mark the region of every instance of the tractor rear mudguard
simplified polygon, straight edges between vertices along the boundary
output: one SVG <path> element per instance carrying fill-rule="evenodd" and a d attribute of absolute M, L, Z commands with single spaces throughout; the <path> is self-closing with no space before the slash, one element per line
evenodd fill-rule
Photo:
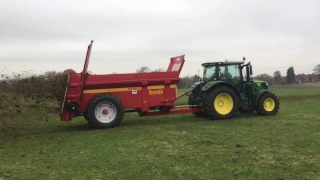
<path fill-rule="evenodd" d="M 236 93 L 240 95 L 237 89 L 231 84 L 227 82 L 223 81 L 217 81 L 213 82 L 209 82 L 204 85 L 201 90 L 203 92 L 205 92 L 214 87 L 222 85 L 225 86 L 232 88 Z"/>
<path fill-rule="evenodd" d="M 227 82 L 223 81 L 215 81 L 213 82 L 209 82 L 204 85 L 201 90 L 202 92 L 206 92 L 213 88 L 217 87 L 218 86 L 224 86 L 228 87 L 233 90 L 236 94 L 239 100 L 238 102 L 239 102 L 238 106 L 241 106 L 241 96 L 239 91 L 231 84 Z"/>
<path fill-rule="evenodd" d="M 262 95 L 267 92 L 269 91 L 266 89 L 260 89 L 262 90 L 258 90 L 253 97 L 251 101 L 252 106 L 254 109 L 257 105 L 258 101 L 261 96 Z"/>

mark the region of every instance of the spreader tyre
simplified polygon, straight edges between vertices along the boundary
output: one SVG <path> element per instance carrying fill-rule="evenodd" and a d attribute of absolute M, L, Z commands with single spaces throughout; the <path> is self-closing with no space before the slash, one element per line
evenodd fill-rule
<path fill-rule="evenodd" d="M 280 104 L 278 99 L 276 95 L 270 92 L 267 92 L 260 96 L 257 106 L 256 110 L 258 115 L 266 116 L 267 115 L 275 115 L 278 111 L 280 107 Z"/>
<path fill-rule="evenodd" d="M 116 126 L 122 121 L 124 113 L 124 109 L 122 104 L 120 100 L 115 96 L 111 94 L 101 94 L 92 98 L 87 107 L 87 109 L 86 118 L 88 122 L 92 127 L 101 129 L 104 128 L 111 128 Z"/>
<path fill-rule="evenodd" d="M 236 93 L 230 88 L 225 86 L 221 86 L 219 87 L 215 87 L 207 92 L 205 96 L 204 103 L 204 107 L 207 115 L 212 119 L 228 119 L 233 117 L 237 112 L 237 106 L 238 102 Z"/>
<path fill-rule="evenodd" d="M 86 112 L 88 111 L 84 112 L 83 116 L 88 123 L 89 124 L 91 125 L 92 123 L 87 114 L 89 114 Z"/>

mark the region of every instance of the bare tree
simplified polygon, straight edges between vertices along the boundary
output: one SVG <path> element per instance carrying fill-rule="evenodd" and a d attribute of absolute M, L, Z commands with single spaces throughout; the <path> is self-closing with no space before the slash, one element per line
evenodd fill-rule
<path fill-rule="evenodd" d="M 70 72 L 77 72 L 72 69 L 67 69 L 62 72 L 64 74 L 68 74 Z"/>
<path fill-rule="evenodd" d="M 152 70 L 152 72 L 162 72 L 166 71 L 162 68 L 159 68 Z"/>
<path fill-rule="evenodd" d="M 150 68 L 146 66 L 143 66 L 139 68 L 135 71 L 138 73 L 142 73 L 149 72 L 152 70 Z"/>
<path fill-rule="evenodd" d="M 315 66 L 313 70 L 313 73 L 317 75 L 318 74 L 320 74 L 320 64 L 319 64 Z"/>
<path fill-rule="evenodd" d="M 275 84 L 280 84 L 282 80 L 280 71 L 275 71 L 274 74 L 274 78 Z"/>
<path fill-rule="evenodd" d="M 269 74 L 263 73 L 265 74 L 260 74 L 253 78 L 255 79 L 264 81 L 268 82 L 269 85 L 272 85 L 273 83 L 273 79 Z"/>

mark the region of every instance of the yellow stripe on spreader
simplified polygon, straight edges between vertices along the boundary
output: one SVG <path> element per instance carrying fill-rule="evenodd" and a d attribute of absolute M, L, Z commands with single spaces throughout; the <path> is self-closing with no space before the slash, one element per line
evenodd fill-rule
<path fill-rule="evenodd" d="M 147 89 L 164 89 L 164 85 L 158 85 L 156 86 L 148 86 Z M 176 88 L 176 85 L 170 85 L 170 88 Z"/>
<path fill-rule="evenodd" d="M 164 85 L 160 85 L 156 86 L 148 86 L 147 89 L 163 89 L 164 87 Z"/>
<path fill-rule="evenodd" d="M 100 89 L 84 90 L 83 92 L 84 94 L 91 93 L 96 93 L 111 92 L 122 92 L 136 90 L 141 90 L 141 87 L 132 87 L 130 88 L 116 88 Z"/>
<path fill-rule="evenodd" d="M 83 94 L 93 93 L 97 93 L 114 92 L 125 92 L 134 90 L 138 90 L 138 91 L 142 90 L 142 87 L 130 87 L 126 88 L 113 88 L 101 89 L 97 89 L 85 90 L 84 89 Z M 164 89 L 164 85 L 159 85 L 157 86 L 148 86 L 147 89 Z M 176 85 L 170 85 L 170 88 L 176 88 Z"/>

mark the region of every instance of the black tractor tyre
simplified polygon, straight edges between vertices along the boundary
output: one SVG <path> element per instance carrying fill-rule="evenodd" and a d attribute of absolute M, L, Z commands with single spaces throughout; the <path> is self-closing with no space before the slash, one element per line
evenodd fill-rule
<path fill-rule="evenodd" d="M 280 103 L 278 98 L 275 94 L 270 92 L 265 92 L 267 93 L 262 94 L 259 99 L 257 105 L 257 107 L 255 108 L 258 115 L 263 116 L 273 115 L 277 114 L 279 109 L 280 109 Z"/>
<path fill-rule="evenodd" d="M 195 88 L 194 88 L 189 96 L 188 104 L 191 105 L 200 105 L 198 104 L 193 104 L 190 102 L 190 98 L 191 99 L 195 96 L 200 96 L 202 92 L 201 91 L 200 86 L 199 86 Z M 202 110 L 198 112 L 193 112 L 193 115 L 196 117 L 205 117 L 207 116 L 205 112 L 205 111 Z"/>
<path fill-rule="evenodd" d="M 111 94 L 99 94 L 91 99 L 87 106 L 86 113 L 85 117 L 90 125 L 94 128 L 100 129 L 107 128 L 112 128 L 120 124 L 120 123 L 123 119 L 124 115 L 124 108 L 119 98 Z"/>
<path fill-rule="evenodd" d="M 205 111 L 198 111 L 200 112 L 195 112 L 192 114 L 196 117 L 206 117 L 207 115 Z"/>
<path fill-rule="evenodd" d="M 217 86 L 219 87 L 214 87 L 208 91 L 204 97 L 204 108 L 206 113 L 209 118 L 214 119 L 229 119 L 233 118 L 236 114 L 238 110 L 238 97 L 234 90 L 226 86 Z M 223 95 L 229 97 L 228 101 L 225 102 L 221 100 L 216 106 L 223 107 L 224 105 L 228 106 L 229 105 L 230 106 L 225 108 L 229 108 L 229 112 L 225 113 L 219 113 L 220 111 L 216 109 L 214 103 L 218 103 L 214 101 L 218 96 L 219 95 Z"/>

